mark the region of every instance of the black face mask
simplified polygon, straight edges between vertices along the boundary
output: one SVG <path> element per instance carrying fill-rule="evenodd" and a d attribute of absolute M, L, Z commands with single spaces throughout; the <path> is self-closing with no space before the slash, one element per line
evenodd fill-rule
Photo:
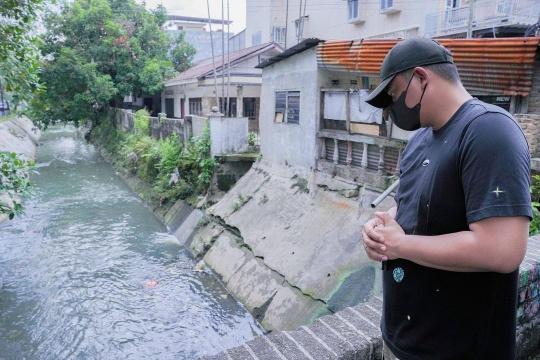
<path fill-rule="evenodd" d="M 405 90 L 400 95 L 398 99 L 390 105 L 389 111 L 392 119 L 397 126 L 402 129 L 408 131 L 418 130 L 421 126 L 420 121 L 420 114 L 421 102 L 427 87 L 427 83 L 424 88 L 420 99 L 418 103 L 412 108 L 408 108 L 405 102 L 406 97 L 409 86 L 414 76 L 414 72 L 411 77 Z"/>

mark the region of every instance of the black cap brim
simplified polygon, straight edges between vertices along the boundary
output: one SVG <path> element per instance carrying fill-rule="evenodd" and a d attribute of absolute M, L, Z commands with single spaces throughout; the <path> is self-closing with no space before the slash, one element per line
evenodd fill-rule
<path fill-rule="evenodd" d="M 366 102 L 371 105 L 378 108 L 384 108 L 388 106 L 392 103 L 392 97 L 386 93 L 386 89 L 391 81 L 397 76 L 395 75 L 389 77 L 383 81 L 370 93 L 366 99 Z"/>

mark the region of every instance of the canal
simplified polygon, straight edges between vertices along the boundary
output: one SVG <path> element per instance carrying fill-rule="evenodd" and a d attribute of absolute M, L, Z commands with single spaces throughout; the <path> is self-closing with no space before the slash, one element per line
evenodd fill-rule
<path fill-rule="evenodd" d="M 251 316 L 224 288 L 210 271 L 194 271 L 194 262 L 136 195 L 131 192 L 108 164 L 103 161 L 94 147 L 86 142 L 71 128 L 53 128 L 44 134 L 36 161 L 38 174 L 33 176 L 34 192 L 25 202 L 26 211 L 22 216 L 0 225 L 0 273 L 4 284 L 0 291 L 0 359 L 192 359 L 238 345 L 263 332 Z"/>

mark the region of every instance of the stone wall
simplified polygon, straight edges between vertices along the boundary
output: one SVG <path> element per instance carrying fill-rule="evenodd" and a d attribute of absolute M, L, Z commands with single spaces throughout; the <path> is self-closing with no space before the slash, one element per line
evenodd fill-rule
<path fill-rule="evenodd" d="M 534 67 L 534 73 L 532 79 L 532 84 L 531 91 L 527 99 L 527 105 L 528 109 L 527 112 L 531 114 L 540 114 L 540 59 L 536 59 Z"/>
<path fill-rule="evenodd" d="M 520 125 L 526 137 L 529 144 L 530 150 L 533 157 L 537 157 L 540 156 L 540 113 L 530 113 L 528 114 L 515 114 L 514 116 Z"/>
<path fill-rule="evenodd" d="M 150 125 L 149 135 L 156 139 L 162 139 L 166 138 L 174 133 L 178 135 L 180 139 L 186 140 L 190 138 L 192 134 L 191 126 L 190 122 L 186 121 L 183 119 L 175 119 L 165 118 L 149 117 Z M 122 109 L 113 109 L 114 113 L 113 119 L 114 119 L 116 127 L 121 130 L 127 132 L 133 131 L 134 127 L 134 113 L 128 110 Z"/>
<path fill-rule="evenodd" d="M 241 346 L 230 349 L 216 355 L 203 357 L 207 360 L 228 360 L 235 359 L 254 360 L 263 359 L 267 360 L 302 359 L 337 359 L 341 360 L 358 359 L 366 360 L 377 359 L 382 359 L 382 340 L 379 328 L 382 308 L 382 298 L 373 296 L 369 301 L 343 310 L 331 315 L 323 316 L 307 326 L 301 326 L 294 330 L 275 332 L 269 335 L 257 337 Z M 527 254 L 520 268 L 519 298 L 517 334 L 518 350 L 518 359 L 528 359 L 532 356 L 540 354 L 540 322 L 539 310 L 540 298 L 539 290 L 540 282 L 540 236 L 529 239 Z"/>

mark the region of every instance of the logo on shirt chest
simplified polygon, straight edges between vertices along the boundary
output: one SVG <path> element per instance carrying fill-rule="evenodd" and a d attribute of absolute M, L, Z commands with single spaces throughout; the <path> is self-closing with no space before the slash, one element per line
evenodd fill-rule
<path fill-rule="evenodd" d="M 500 197 L 498 196 L 506 191 L 501 190 L 498 185 L 497 187 L 494 191 L 490 191 L 495 194 L 498 199 Z"/>

